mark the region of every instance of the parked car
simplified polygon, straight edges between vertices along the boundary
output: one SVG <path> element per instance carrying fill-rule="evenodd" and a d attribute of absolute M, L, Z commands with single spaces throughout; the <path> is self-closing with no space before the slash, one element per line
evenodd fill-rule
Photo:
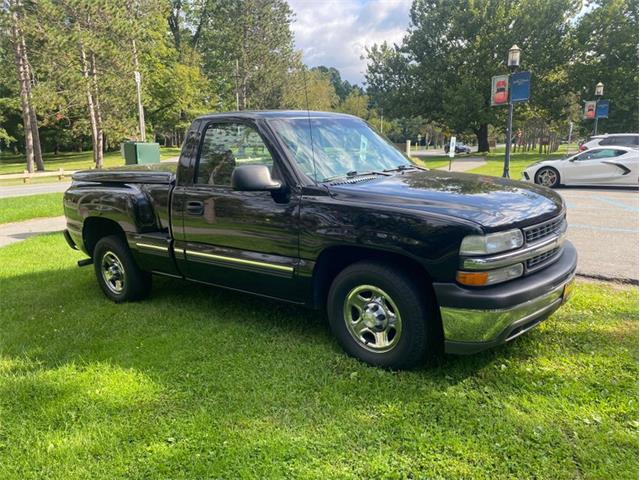
<path fill-rule="evenodd" d="M 497 178 L 425 169 L 412 163 L 361 120 L 348 115 L 318 112 L 279 111 L 214 114 L 197 118 L 189 129 L 178 162 L 77 172 L 64 196 L 67 243 L 90 256 L 79 264 L 93 264 L 98 283 L 106 296 L 116 302 L 139 300 L 150 294 L 152 274 L 194 281 L 325 310 L 333 333 L 345 351 L 369 364 L 394 368 L 412 367 L 436 352 L 471 353 L 512 340 L 542 322 L 568 298 L 577 262 L 576 249 L 564 238 L 567 227 L 564 200 L 550 189 Z"/>
<path fill-rule="evenodd" d="M 639 134 L 635 133 L 630 134 L 606 134 L 594 136 L 579 145 L 579 150 L 582 151 L 598 147 L 611 146 L 621 146 L 639 149 Z"/>
<path fill-rule="evenodd" d="M 464 143 L 458 142 L 457 142 L 455 146 L 455 153 L 471 153 L 472 150 L 470 146 L 465 145 Z M 450 145 L 446 144 L 444 148 L 445 152 L 445 153 L 449 153 L 450 149 Z"/>
<path fill-rule="evenodd" d="M 548 187 L 556 187 L 561 185 L 612 186 L 638 186 L 638 173 L 639 153 L 637 149 L 617 146 L 608 148 L 593 148 L 562 159 L 542 161 L 529 166 L 523 172 L 523 180 Z"/>

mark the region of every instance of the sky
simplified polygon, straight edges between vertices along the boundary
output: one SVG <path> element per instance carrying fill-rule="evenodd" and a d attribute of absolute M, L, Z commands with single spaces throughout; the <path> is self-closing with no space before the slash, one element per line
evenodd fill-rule
<path fill-rule="evenodd" d="M 412 1 L 408 0 L 287 0 L 295 15 L 295 20 L 292 26 L 295 36 L 296 49 L 302 50 L 304 63 L 311 67 L 322 65 L 338 68 L 342 77 L 352 83 L 362 84 L 367 62 L 359 58 L 365 54 L 365 47 L 384 42 L 400 43 L 409 24 L 409 11 Z"/>

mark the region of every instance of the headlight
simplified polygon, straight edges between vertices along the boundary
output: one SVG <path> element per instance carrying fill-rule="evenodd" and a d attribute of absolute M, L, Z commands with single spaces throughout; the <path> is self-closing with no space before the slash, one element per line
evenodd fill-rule
<path fill-rule="evenodd" d="M 462 241 L 460 249 L 460 254 L 465 255 L 492 254 L 510 250 L 521 247 L 524 242 L 523 233 L 518 229 L 494 233 L 486 235 L 473 235 L 465 237 Z"/>

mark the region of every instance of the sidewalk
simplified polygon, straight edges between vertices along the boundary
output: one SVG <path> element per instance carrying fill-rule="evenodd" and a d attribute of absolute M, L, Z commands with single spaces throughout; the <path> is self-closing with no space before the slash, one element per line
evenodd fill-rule
<path fill-rule="evenodd" d="M 460 158 L 454 158 L 451 164 L 451 172 L 464 172 L 478 168 L 483 166 L 487 163 L 485 159 L 481 157 L 464 157 Z M 447 166 L 438 168 L 438 170 L 442 170 L 446 171 L 450 170 L 448 164 Z"/>
<path fill-rule="evenodd" d="M 66 223 L 64 216 L 39 218 L 14 223 L 0 224 L 0 247 L 9 245 L 39 234 L 61 231 L 65 229 Z"/>

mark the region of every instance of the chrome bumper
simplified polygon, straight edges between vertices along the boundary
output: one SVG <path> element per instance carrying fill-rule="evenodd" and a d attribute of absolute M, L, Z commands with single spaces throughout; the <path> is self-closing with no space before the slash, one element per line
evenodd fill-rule
<path fill-rule="evenodd" d="M 477 352 L 514 339 L 537 325 L 552 313 L 570 297 L 574 280 L 573 275 L 564 282 L 541 296 L 509 308 L 488 310 L 442 307 L 440 309 L 445 340 L 446 352 L 464 354 Z"/>

